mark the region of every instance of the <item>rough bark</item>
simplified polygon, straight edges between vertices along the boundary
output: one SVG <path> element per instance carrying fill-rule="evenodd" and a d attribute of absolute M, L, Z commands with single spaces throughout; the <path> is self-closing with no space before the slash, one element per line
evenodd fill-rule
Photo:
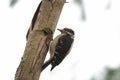
<path fill-rule="evenodd" d="M 30 35 L 28 41 L 27 41 L 25 49 L 24 54 L 19 65 L 15 75 L 15 80 L 39 80 L 39 77 L 41 72 L 41 68 L 43 64 L 45 57 L 48 51 L 49 45 L 50 42 L 55 29 L 60 15 L 62 9 L 65 2 L 65 0 L 42 0 L 41 8 L 40 8 L 38 16 L 34 25 L 34 27 L 33 31 L 30 32 Z"/>

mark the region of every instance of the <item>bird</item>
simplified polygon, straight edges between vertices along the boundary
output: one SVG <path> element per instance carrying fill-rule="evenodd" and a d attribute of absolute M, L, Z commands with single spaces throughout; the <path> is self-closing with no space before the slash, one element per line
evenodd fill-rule
<path fill-rule="evenodd" d="M 58 30 L 62 33 L 60 34 L 59 35 L 55 37 L 56 38 L 52 40 L 50 44 L 50 59 L 43 64 L 41 70 L 42 72 L 50 63 L 52 65 L 51 70 L 49 71 L 51 71 L 63 61 L 66 56 L 70 53 L 72 46 L 72 45 L 74 41 L 74 36 L 75 34 L 73 30 L 69 28 L 65 28 L 61 29 L 56 29 Z"/>

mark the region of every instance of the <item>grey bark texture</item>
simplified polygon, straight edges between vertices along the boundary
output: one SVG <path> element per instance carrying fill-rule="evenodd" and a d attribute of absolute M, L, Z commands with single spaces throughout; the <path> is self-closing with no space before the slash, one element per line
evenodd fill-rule
<path fill-rule="evenodd" d="M 39 13 L 37 17 L 35 22 L 33 31 L 30 32 L 30 35 L 26 44 L 26 45 L 25 49 L 24 54 L 18 67 L 15 75 L 15 80 L 39 80 L 41 71 L 41 68 L 44 62 L 46 54 L 47 54 L 50 42 L 52 38 L 52 36 L 55 30 L 58 20 L 64 4 L 65 2 L 65 0 L 42 0 L 42 2 L 41 6 L 39 10 Z"/>

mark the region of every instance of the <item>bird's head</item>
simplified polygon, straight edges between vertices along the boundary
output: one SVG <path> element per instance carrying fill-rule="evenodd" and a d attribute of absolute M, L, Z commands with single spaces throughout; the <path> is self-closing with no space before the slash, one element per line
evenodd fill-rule
<path fill-rule="evenodd" d="M 62 33 L 64 33 L 71 36 L 74 36 L 74 31 L 72 29 L 68 28 L 63 28 L 65 29 L 56 29 L 58 30 Z"/>

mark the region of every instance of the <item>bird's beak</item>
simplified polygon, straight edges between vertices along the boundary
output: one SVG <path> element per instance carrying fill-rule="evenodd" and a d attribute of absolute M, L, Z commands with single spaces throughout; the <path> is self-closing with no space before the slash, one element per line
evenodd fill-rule
<path fill-rule="evenodd" d="M 62 32 L 62 29 L 56 29 L 61 32 Z"/>

